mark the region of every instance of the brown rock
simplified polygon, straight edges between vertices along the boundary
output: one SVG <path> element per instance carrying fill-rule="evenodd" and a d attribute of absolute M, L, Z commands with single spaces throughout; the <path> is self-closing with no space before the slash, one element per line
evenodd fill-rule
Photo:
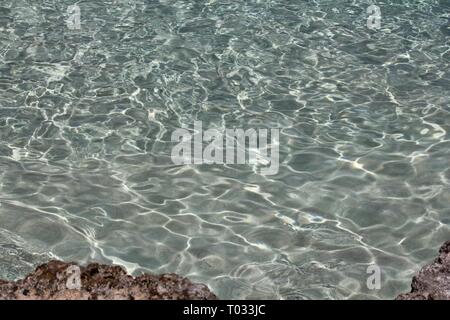
<path fill-rule="evenodd" d="M 59 261 L 51 261 L 37 267 L 35 271 L 27 275 L 24 279 L 13 282 L 0 280 L 0 300 L 150 300 L 159 299 L 168 300 L 181 299 L 204 300 L 214 300 L 218 298 L 204 285 L 194 283 L 175 274 L 168 274 L 156 275 L 146 274 L 136 277 L 129 276 L 124 269 L 118 266 L 104 265 L 93 263 L 85 267 L 72 263 L 67 263 Z"/>
<path fill-rule="evenodd" d="M 400 294 L 395 300 L 450 300 L 450 241 L 448 241 L 439 249 L 439 257 L 431 264 L 425 266 L 419 271 L 418 275 L 414 276 L 411 285 L 412 289 L 410 293 Z"/>

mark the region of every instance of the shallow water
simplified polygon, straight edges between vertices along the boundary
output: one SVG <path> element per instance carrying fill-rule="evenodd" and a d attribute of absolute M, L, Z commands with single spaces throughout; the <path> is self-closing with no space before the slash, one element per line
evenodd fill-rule
<path fill-rule="evenodd" d="M 377 1 L 382 13 L 381 30 L 369 30 L 366 23 L 369 1 L 308 1 L 304 0 L 194 1 L 103 1 L 81 2 L 81 30 L 69 30 L 65 22 L 70 1 L 34 0 L 0 1 L 0 278 L 13 279 L 24 275 L 35 265 L 52 257 L 67 260 L 113 262 L 127 267 L 130 272 L 175 272 L 208 284 L 220 298 L 317 299 L 389 299 L 408 289 L 413 272 L 435 257 L 438 246 L 450 235 L 450 40 L 450 0 Z M 170 158 L 172 130 L 201 119 L 205 127 L 280 128 L 280 169 L 277 175 L 263 176 L 251 165 L 173 165 Z M 381 290 L 368 290 L 366 268 L 375 262 L 381 269 Z"/>

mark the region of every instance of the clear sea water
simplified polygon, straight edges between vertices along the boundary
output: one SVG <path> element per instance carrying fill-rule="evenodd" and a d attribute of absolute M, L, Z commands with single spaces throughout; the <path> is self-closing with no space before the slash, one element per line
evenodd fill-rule
<path fill-rule="evenodd" d="M 187 1 L 175 0 L 79 1 L 81 30 L 70 30 L 66 24 L 68 0 L 0 0 L 0 278 L 15 279 L 23 276 L 39 263 L 55 258 L 80 262 L 98 261 L 123 265 L 131 272 L 175 272 L 206 284 L 222 299 L 390 299 L 409 289 L 411 277 L 423 265 L 433 259 L 440 244 L 450 237 L 450 0 L 375 1 L 381 10 L 381 29 L 371 30 L 367 25 L 369 1 L 359 0 L 221 0 Z M 280 169 L 277 175 L 263 176 L 248 165 L 174 165 L 170 160 L 172 130 L 201 119 L 204 126 L 251 128 L 280 128 Z M 368 265 L 377 264 L 381 269 L 381 289 L 370 291 L 366 285 Z"/>

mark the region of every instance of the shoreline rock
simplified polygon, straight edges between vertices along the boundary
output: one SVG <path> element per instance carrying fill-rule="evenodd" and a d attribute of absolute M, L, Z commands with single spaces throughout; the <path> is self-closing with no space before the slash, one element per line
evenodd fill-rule
<path fill-rule="evenodd" d="M 217 296 L 209 290 L 206 285 L 194 283 L 187 279 L 174 274 L 165 274 L 157 275 L 145 274 L 135 277 L 130 275 L 121 267 L 92 263 L 86 266 L 80 266 L 75 263 L 68 263 L 54 260 L 39 266 L 23 279 L 16 281 L 10 281 L 0 280 L 0 300 L 187 300 L 216 300 Z"/>
<path fill-rule="evenodd" d="M 433 263 L 425 266 L 413 278 L 411 286 L 411 292 L 398 295 L 396 300 L 450 300 L 450 241 L 448 241 L 442 245 L 439 251 L 439 257 L 435 259 Z"/>
<path fill-rule="evenodd" d="M 53 260 L 38 267 L 24 278 L 16 281 L 8 281 L 0 279 L 0 300 L 218 300 L 217 296 L 205 285 L 192 282 L 188 279 L 175 274 L 163 274 L 159 275 L 145 274 L 135 277 L 130 275 L 120 266 L 92 263 L 86 266 L 81 266 L 75 263 L 69 263 Z M 426 265 L 413 277 L 410 292 L 397 295 L 396 300 L 450 300 L 450 240 L 441 245 L 438 257 L 430 264 Z"/>

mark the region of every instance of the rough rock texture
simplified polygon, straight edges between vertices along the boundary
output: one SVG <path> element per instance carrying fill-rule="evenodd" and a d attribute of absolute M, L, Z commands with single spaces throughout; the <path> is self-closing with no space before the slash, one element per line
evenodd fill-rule
<path fill-rule="evenodd" d="M 146 274 L 136 277 L 129 276 L 124 269 L 118 266 L 103 265 L 95 263 L 83 267 L 73 263 L 67 263 L 59 261 L 51 261 L 42 265 L 23 279 L 15 282 L 0 280 L 0 300 L 85 300 L 138 300 L 171 299 L 190 299 L 195 300 L 218 299 L 205 285 L 193 283 L 187 279 L 174 274 L 163 274 L 158 276 Z"/>
<path fill-rule="evenodd" d="M 420 270 L 418 275 L 414 276 L 411 285 L 412 289 L 410 293 L 401 294 L 395 299 L 400 300 L 450 300 L 450 241 L 448 241 L 439 249 L 439 257 L 431 264 L 424 267 Z"/>

